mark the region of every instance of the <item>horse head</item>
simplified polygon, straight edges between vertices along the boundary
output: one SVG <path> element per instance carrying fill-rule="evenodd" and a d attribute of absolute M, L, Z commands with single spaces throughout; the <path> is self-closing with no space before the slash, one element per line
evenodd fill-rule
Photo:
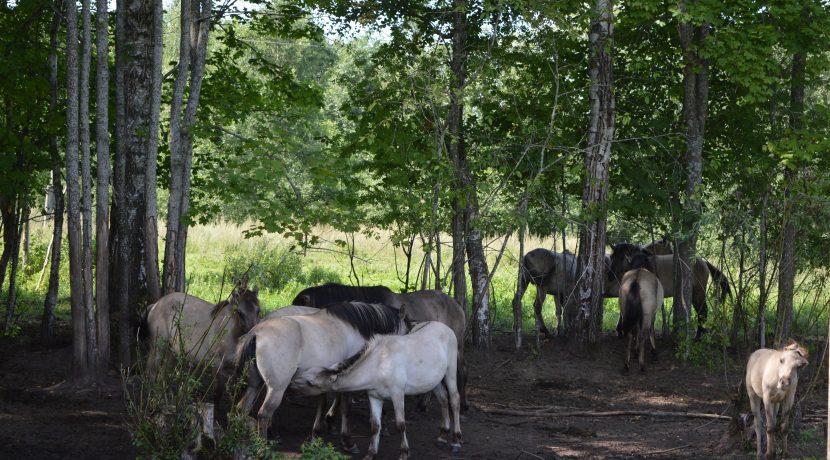
<path fill-rule="evenodd" d="M 248 331 L 256 325 L 259 320 L 260 312 L 260 304 L 258 298 L 258 287 L 251 290 L 244 288 L 245 289 L 235 290 L 231 293 L 230 304 L 235 307 L 235 311 L 239 318 L 241 323 L 241 330 L 243 333 Z"/>
<path fill-rule="evenodd" d="M 654 273 L 655 271 L 653 261 L 654 254 L 650 251 L 646 249 L 643 249 L 632 254 L 628 267 L 629 270 L 643 268 Z"/>
<path fill-rule="evenodd" d="M 610 257 L 610 265 L 607 273 L 608 281 L 621 280 L 624 273 L 630 269 L 631 259 L 633 255 L 643 250 L 639 246 L 624 242 L 621 243 L 609 244 L 612 250 Z"/>
<path fill-rule="evenodd" d="M 778 377 L 777 388 L 782 391 L 786 391 L 789 387 L 791 383 L 793 374 L 797 374 L 798 370 L 808 364 L 807 358 L 808 356 L 808 351 L 797 343 L 791 340 L 789 344 L 783 350 L 779 361 L 778 372 Z"/>

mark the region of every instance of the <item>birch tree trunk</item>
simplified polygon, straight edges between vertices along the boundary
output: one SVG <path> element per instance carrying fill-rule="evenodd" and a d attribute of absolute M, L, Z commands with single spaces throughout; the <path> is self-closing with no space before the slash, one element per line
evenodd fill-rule
<path fill-rule="evenodd" d="M 678 29 L 684 62 L 684 86 L 683 117 L 686 128 L 686 141 L 685 160 L 686 180 L 681 213 L 679 220 L 681 234 L 677 245 L 678 249 L 675 256 L 674 284 L 675 288 L 674 305 L 674 324 L 676 332 L 679 326 L 684 325 L 688 334 L 690 309 L 692 305 L 692 264 L 695 257 L 701 210 L 699 190 L 702 180 L 703 160 L 702 155 L 705 137 L 705 124 L 708 113 L 709 63 L 697 51 L 703 48 L 710 31 L 710 24 L 693 25 L 689 22 L 679 22 Z M 685 12 L 688 4 L 695 0 L 680 0 L 678 7 L 681 12 Z M 698 324 L 698 335 L 702 330 L 702 325 Z"/>
<path fill-rule="evenodd" d="M 89 368 L 89 377 L 98 378 L 98 354 L 96 316 L 93 301 L 92 257 L 91 172 L 89 98 L 89 78 L 92 46 L 91 41 L 91 21 L 90 0 L 82 0 L 82 19 L 83 23 L 82 44 L 83 52 L 80 67 L 80 92 L 79 105 L 82 184 L 82 260 L 83 294 L 87 351 L 86 361 Z"/>
<path fill-rule="evenodd" d="M 155 1 L 153 11 L 153 52 L 151 124 L 149 139 L 149 147 L 146 160 L 146 212 L 144 229 L 146 253 L 145 262 L 145 270 L 147 274 L 148 303 L 153 303 L 161 297 L 161 289 L 159 277 L 158 242 L 157 178 L 158 137 L 161 97 L 163 49 L 163 7 L 161 1 Z"/>
<path fill-rule="evenodd" d="M 135 307 L 146 303 L 148 295 L 145 255 L 145 236 L 147 155 L 150 149 L 152 125 L 154 54 L 154 15 L 157 0 L 153 2 L 121 2 L 119 24 L 124 29 L 116 35 L 123 41 L 116 51 L 122 53 L 121 70 L 117 69 L 117 82 L 121 81 L 123 85 L 121 95 L 124 106 L 123 117 L 117 121 L 123 125 L 116 130 L 123 136 L 123 144 L 116 144 L 117 159 L 121 148 L 123 157 L 116 160 L 116 194 L 123 193 L 116 201 L 117 207 L 118 245 L 117 249 L 118 279 L 117 305 L 119 309 L 119 359 L 122 366 L 129 366 L 131 361 L 132 325 L 136 317 Z"/>
<path fill-rule="evenodd" d="M 66 9 L 67 35 L 67 133 L 66 157 L 69 258 L 70 296 L 73 331 L 73 378 L 77 383 L 88 380 L 90 370 L 87 358 L 86 327 L 84 301 L 84 286 L 81 247 L 82 232 L 80 217 L 79 150 L 79 107 L 77 6 L 75 0 L 69 0 Z"/>
<path fill-rule="evenodd" d="M 186 219 L 189 208 L 189 201 L 193 148 L 192 129 L 195 123 L 202 81 L 204 74 L 210 25 L 211 0 L 181 0 L 181 22 L 179 54 L 179 61 L 171 106 L 171 118 L 170 139 L 171 159 L 170 168 L 171 174 L 162 286 L 164 294 L 184 290 L 185 270 L 185 252 L 188 226 Z M 189 68 L 189 89 L 186 104 L 184 100 L 185 85 L 188 79 Z"/>
<path fill-rule="evenodd" d="M 6 310 L 4 326 L 4 334 L 10 333 L 16 306 L 16 287 L 17 275 L 19 268 L 20 249 L 24 223 L 28 218 L 28 209 L 25 201 L 25 197 L 19 196 L 17 202 L 15 215 L 14 230 L 11 246 L 11 269 L 9 277 L 8 293 L 6 305 Z"/>
<path fill-rule="evenodd" d="M 109 311 L 110 307 L 109 296 L 109 198 L 110 172 L 109 133 L 109 94 L 108 9 L 107 0 L 96 0 L 96 110 L 96 144 L 97 166 L 96 197 L 96 252 L 95 293 L 98 351 L 97 359 L 99 372 L 104 372 L 109 365 L 110 349 Z"/>
<path fill-rule="evenodd" d="M 110 313 L 115 315 L 115 320 L 110 322 L 110 337 L 118 338 L 118 348 L 119 364 L 124 365 L 124 349 L 121 339 L 122 309 L 127 302 L 127 295 L 129 270 L 124 267 L 122 260 L 128 260 L 123 254 L 125 230 L 120 226 L 126 219 L 125 197 L 126 193 L 125 175 L 126 165 L 126 115 L 124 67 L 125 54 L 124 50 L 125 34 L 126 0 L 116 0 L 115 59 L 115 150 L 112 176 L 112 198 L 110 218 L 110 249 L 109 274 Z"/>
<path fill-rule="evenodd" d="M 797 237 L 797 231 L 793 216 L 792 186 L 796 180 L 796 171 L 789 167 L 785 167 L 784 176 L 785 185 L 782 241 L 781 258 L 779 264 L 779 274 L 777 316 L 778 324 L 776 338 L 776 347 L 785 346 L 789 336 L 793 312 L 794 280 L 796 272 L 795 261 L 795 241 Z M 804 106 L 804 93 L 806 62 L 806 52 L 800 51 L 793 54 L 791 73 L 790 115 L 789 125 L 794 135 L 799 137 L 799 131 L 802 127 L 802 117 Z"/>
<path fill-rule="evenodd" d="M 41 325 L 41 339 L 47 346 L 51 344 L 53 332 L 54 316 L 60 279 L 61 248 L 64 204 L 64 198 L 61 180 L 61 164 L 58 149 L 58 135 L 55 133 L 50 136 L 49 151 L 52 162 L 52 177 L 51 194 L 53 198 L 53 227 L 49 282 L 44 303 L 44 310 Z M 50 30 L 50 52 L 48 56 L 50 95 L 49 107 L 51 112 L 57 110 L 58 96 L 58 62 L 57 58 L 58 42 L 58 34 L 63 4 L 63 0 L 55 0 Z"/>
<path fill-rule="evenodd" d="M 759 249 L 759 283 L 758 326 L 759 348 L 766 348 L 766 316 L 767 290 L 766 272 L 767 268 L 767 233 L 766 212 L 768 196 L 768 191 L 765 191 L 762 202 L 760 214 L 759 231 L 760 236 Z"/>
<path fill-rule="evenodd" d="M 591 80 L 589 95 L 591 103 L 591 122 L 585 159 L 586 173 L 582 199 L 584 215 L 588 217 L 580 246 L 580 258 L 584 269 L 579 283 L 580 315 L 582 328 L 587 328 L 588 343 L 596 343 L 601 335 L 603 312 L 604 277 L 608 178 L 615 119 L 615 101 L 613 91 L 613 73 L 611 57 L 611 48 L 613 36 L 613 0 L 597 0 L 589 36 L 591 51 L 589 75 Z"/>

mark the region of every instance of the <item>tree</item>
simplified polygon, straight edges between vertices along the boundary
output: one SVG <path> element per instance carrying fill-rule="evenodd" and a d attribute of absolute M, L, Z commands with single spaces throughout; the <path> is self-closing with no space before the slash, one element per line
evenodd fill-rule
<path fill-rule="evenodd" d="M 191 182 L 193 147 L 193 131 L 205 69 L 212 4 L 211 0 L 182 0 L 179 57 L 176 77 L 171 104 L 170 145 L 170 180 L 162 289 L 165 294 L 184 290 L 185 272 L 185 251 L 187 235 Z M 187 101 L 184 101 L 185 83 L 189 83 Z"/>
<path fill-rule="evenodd" d="M 97 168 L 96 191 L 96 253 L 95 276 L 95 298 L 97 330 L 98 360 L 99 373 L 106 369 L 109 363 L 110 345 L 109 315 L 110 311 L 109 290 L 109 192 L 111 168 L 110 163 L 109 134 L 109 95 L 108 6 L 106 0 L 96 0 L 96 148 Z"/>
<path fill-rule="evenodd" d="M 585 168 L 586 172 L 582 203 L 586 226 L 580 233 L 580 265 L 584 268 L 579 287 L 580 315 L 584 326 L 587 330 L 588 343 L 596 343 L 600 337 L 603 318 L 604 269 L 608 184 L 612 141 L 614 136 L 615 106 L 613 87 L 613 71 L 611 57 L 611 48 L 613 37 L 613 2 L 609 0 L 597 0 L 589 36 L 591 53 L 589 74 L 591 78 L 589 93 L 591 106 L 591 119 L 585 158 Z"/>
<path fill-rule="evenodd" d="M 692 297 L 692 265 L 695 258 L 700 219 L 702 209 L 701 186 L 703 174 L 703 150 L 708 109 L 709 75 L 709 62 L 701 53 L 705 46 L 710 32 L 710 24 L 697 18 L 694 14 L 701 14 L 700 8 L 706 8 L 695 0 L 679 0 L 678 9 L 681 15 L 678 25 L 681 49 L 683 53 L 683 120 L 686 128 L 685 167 L 685 187 L 683 192 L 682 209 L 679 216 L 680 236 L 674 260 L 674 286 L 678 287 L 674 305 L 674 327 L 678 328 L 685 323 L 688 332 L 688 323 Z"/>

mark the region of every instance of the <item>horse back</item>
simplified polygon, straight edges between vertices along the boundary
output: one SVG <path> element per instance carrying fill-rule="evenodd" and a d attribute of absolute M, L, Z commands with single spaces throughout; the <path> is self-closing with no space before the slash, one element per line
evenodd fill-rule
<path fill-rule="evenodd" d="M 657 255 L 654 257 L 655 273 L 663 287 L 665 296 L 670 297 L 674 297 L 674 291 L 673 287 L 674 279 L 674 254 L 668 254 L 666 255 Z M 696 257 L 693 266 L 693 275 L 695 282 L 692 288 L 706 288 L 710 273 L 706 261 L 700 257 Z"/>
<path fill-rule="evenodd" d="M 452 298 L 438 290 L 422 290 L 409 293 L 395 294 L 388 305 L 398 308 L 404 306 L 408 319 L 415 321 L 438 321 L 449 327 L 456 334 L 456 339 L 460 341 L 463 339 L 466 326 L 466 318 L 463 308 Z"/>

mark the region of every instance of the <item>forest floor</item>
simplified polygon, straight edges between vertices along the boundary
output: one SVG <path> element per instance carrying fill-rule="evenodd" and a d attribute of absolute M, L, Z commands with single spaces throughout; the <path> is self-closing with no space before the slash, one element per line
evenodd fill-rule
<path fill-rule="evenodd" d="M 682 366 L 663 348 L 657 362 L 648 359 L 649 368 L 644 374 L 635 369 L 628 375 L 622 375 L 623 341 L 607 335 L 596 348 L 581 348 L 556 340 L 544 342 L 538 352 L 513 353 L 511 337 L 495 337 L 495 350 L 487 353 L 468 351 L 469 375 L 468 392 L 472 408 L 462 417 L 463 449 L 457 456 L 433 444 L 438 431 L 439 413 L 436 403 L 424 414 L 410 404 L 407 409 L 407 431 L 412 458 L 514 459 L 605 458 L 753 458 L 751 449 L 719 456 L 714 449 L 730 422 L 716 419 L 638 415 L 592 416 L 562 416 L 557 414 L 592 411 L 661 411 L 729 414 L 733 388 L 744 372 L 741 365 L 713 368 Z M 70 373 L 71 348 L 66 324 L 60 327 L 59 340 L 48 350 L 35 344 L 36 326 L 32 325 L 15 338 L 0 338 L 0 459 L 125 459 L 139 456 L 125 427 L 125 409 L 119 380 L 115 374 L 110 375 L 108 385 L 101 389 L 88 389 L 72 393 L 49 391 L 49 387 L 61 382 Z M 790 435 L 790 456 L 794 458 L 823 458 L 825 451 L 825 425 L 827 381 L 823 371 L 802 406 L 805 415 L 798 432 Z M 313 415 L 313 402 L 294 396 L 275 413 L 282 451 L 294 457 L 310 432 Z M 364 397 L 353 410 L 353 434 L 364 453 L 368 440 L 367 405 Z M 392 434 L 381 438 L 379 459 L 397 458 L 400 438 L 393 426 L 388 427 Z M 524 410 L 545 409 L 551 412 L 535 417 L 494 414 L 492 409 Z M 800 380 L 799 397 L 810 385 L 821 357 L 812 357 L 811 367 Z M 337 435 L 327 435 L 326 440 L 338 445 Z"/>

